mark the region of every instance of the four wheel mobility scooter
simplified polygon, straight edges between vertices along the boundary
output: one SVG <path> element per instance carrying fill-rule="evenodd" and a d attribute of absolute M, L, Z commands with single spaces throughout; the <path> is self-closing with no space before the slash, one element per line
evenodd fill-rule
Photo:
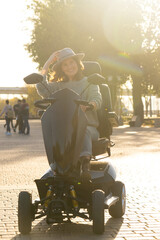
<path fill-rule="evenodd" d="M 87 102 L 81 100 L 79 95 L 70 89 L 63 89 L 54 93 L 50 93 L 50 98 L 39 100 L 35 102 L 35 106 L 42 109 L 41 116 L 41 120 L 44 143 L 49 164 L 51 168 L 41 178 L 35 180 L 39 195 L 39 199 L 32 202 L 32 197 L 30 193 L 26 191 L 19 192 L 18 207 L 18 225 L 20 233 L 25 234 L 30 234 L 32 222 L 36 219 L 46 216 L 46 222 L 50 224 L 67 222 L 76 217 L 79 217 L 93 221 L 93 233 L 100 234 L 104 233 L 105 214 L 105 210 L 108 209 L 110 215 L 115 218 L 123 217 L 125 210 L 126 200 L 125 185 L 121 182 L 116 180 L 116 173 L 112 165 L 105 158 L 111 155 L 110 149 L 113 143 L 110 139 L 112 132 L 112 125 L 115 120 L 112 110 L 109 88 L 105 83 L 105 79 L 100 74 L 100 67 L 98 63 L 94 62 L 84 62 L 85 70 L 85 75 L 89 76 L 88 79 L 89 84 L 95 84 L 99 85 L 102 94 L 103 102 L 101 109 L 98 113 L 100 125 L 99 129 L 100 135 L 99 141 L 93 142 L 93 156 L 90 165 L 90 170 L 91 180 L 86 181 L 82 181 L 80 173 L 81 165 L 79 161 L 79 156 L 87 123 L 85 113 L 81 110 L 80 105 L 90 106 Z M 28 84 L 42 83 L 43 77 L 42 75 L 34 73 L 23 79 Z M 98 162 L 99 155 L 102 155 Z"/>

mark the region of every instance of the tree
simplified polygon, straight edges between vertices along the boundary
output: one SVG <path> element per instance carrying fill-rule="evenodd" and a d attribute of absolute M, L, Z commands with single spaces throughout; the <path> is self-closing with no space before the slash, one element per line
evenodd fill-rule
<path fill-rule="evenodd" d="M 105 10 L 102 8 L 102 4 L 106 5 L 105 0 L 100 0 L 98 4 L 96 0 L 80 0 L 66 1 L 48 0 L 41 2 L 37 0 L 33 0 L 33 4 L 29 7 L 33 9 L 35 14 L 32 20 L 34 27 L 31 38 L 31 42 L 26 45 L 26 48 L 35 62 L 39 63 L 39 68 L 41 68 L 48 57 L 53 51 L 69 46 L 78 52 L 85 52 L 88 59 L 97 58 L 105 49 L 111 52 L 111 46 L 107 42 L 101 24 L 101 13 Z"/>
<path fill-rule="evenodd" d="M 34 117 L 36 116 L 37 118 L 38 114 L 38 110 L 39 109 L 35 108 L 34 103 L 35 101 L 41 99 L 41 98 L 38 94 L 36 89 L 34 88 L 36 87 L 26 85 L 28 97 L 27 100 L 27 102 L 29 105 L 30 116 L 34 116 Z"/>
<path fill-rule="evenodd" d="M 54 50 L 60 49 L 64 47 L 69 46 L 77 52 L 85 52 L 87 60 L 91 60 L 95 59 L 101 63 L 103 75 L 107 77 L 107 76 L 112 75 L 116 78 L 117 75 L 124 75 L 123 70 L 121 71 L 115 67 L 113 68 L 106 63 L 107 56 L 113 59 L 114 58 L 116 59 L 119 51 L 108 41 L 105 35 L 104 27 L 102 23 L 104 21 L 103 17 L 107 8 L 108 8 L 110 1 L 102 0 L 99 1 L 95 0 L 84 0 L 62 1 L 54 1 L 48 0 L 41 2 L 34 0 L 31 7 L 35 13 L 32 21 L 34 24 L 34 28 L 32 34 L 31 42 L 26 45 L 26 47 L 34 61 L 39 63 L 39 68 L 41 68 L 48 57 Z M 118 56 L 118 61 L 126 61 Z M 117 98 L 116 97 L 116 90 L 114 95 L 112 95 L 113 99 Z M 116 89 L 116 84 L 114 88 Z"/>
<path fill-rule="evenodd" d="M 143 123 L 143 104 L 141 98 L 143 91 L 147 91 L 147 84 L 150 83 L 156 87 L 160 83 L 158 82 L 159 74 L 159 60 L 158 56 L 159 48 L 158 32 L 159 26 L 159 17 L 156 11 L 159 7 L 157 0 L 145 0 L 142 2 L 127 0 L 115 0 L 111 1 L 103 0 L 47 0 L 43 1 L 33 0 L 32 8 L 35 14 L 32 19 L 34 26 L 32 34 L 31 42 L 26 45 L 28 51 L 35 62 L 39 63 L 39 69 L 41 69 L 48 56 L 54 51 L 68 46 L 72 48 L 77 52 L 85 52 L 87 60 L 95 60 L 99 61 L 102 67 L 103 75 L 107 77 L 111 75 L 115 82 L 110 86 L 114 88 L 114 100 L 116 96 L 117 85 L 125 82 L 130 74 L 133 81 L 133 88 L 134 114 L 139 114 Z M 122 80 L 120 83 L 116 81 L 118 75 Z M 146 59 L 152 59 L 153 67 Z M 148 20 L 155 23 L 148 24 Z M 150 73 L 147 71 L 150 66 Z M 148 18 L 148 14 L 153 16 Z M 151 9 L 147 12 L 148 7 Z"/>
<path fill-rule="evenodd" d="M 144 53 L 143 63 L 142 63 L 144 70 L 145 75 L 144 73 L 145 82 L 149 85 L 153 87 L 155 93 L 158 94 L 160 87 L 159 76 L 160 78 L 160 37 L 160 14 L 159 16 L 160 8 L 159 2 L 158 0 L 154 0 L 150 1 L 149 0 L 145 0 L 144 5 L 142 5 L 142 12 L 145 24 L 144 23 L 143 30 L 144 39 L 143 43 Z"/>

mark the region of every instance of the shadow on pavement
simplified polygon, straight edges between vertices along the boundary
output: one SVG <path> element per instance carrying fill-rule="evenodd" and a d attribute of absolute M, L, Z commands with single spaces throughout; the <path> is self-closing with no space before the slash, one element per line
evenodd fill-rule
<path fill-rule="evenodd" d="M 105 225 L 105 230 L 104 234 L 101 235 L 97 235 L 93 233 L 92 229 L 92 225 L 89 224 L 89 221 L 84 222 L 82 219 L 83 223 L 66 223 L 60 224 L 48 225 L 46 224 L 46 220 L 44 219 L 37 224 L 37 225 L 33 226 L 31 233 L 28 235 L 23 235 L 19 234 L 12 238 L 11 240 L 20 240 L 18 239 L 27 240 L 37 240 L 41 239 L 45 240 L 52 239 L 58 240 L 63 239 L 68 240 L 95 239 L 104 239 L 105 236 L 105 238 L 110 240 L 114 240 L 116 237 L 120 229 L 123 222 L 123 218 L 116 219 L 112 218 L 109 218 Z"/>
<path fill-rule="evenodd" d="M 113 218 L 109 218 L 107 222 L 106 221 L 105 229 L 105 233 L 109 234 L 110 235 L 112 236 L 108 238 L 111 240 L 112 239 L 115 239 L 117 235 L 119 232 L 124 220 L 124 218 L 116 218 L 118 219 Z"/>

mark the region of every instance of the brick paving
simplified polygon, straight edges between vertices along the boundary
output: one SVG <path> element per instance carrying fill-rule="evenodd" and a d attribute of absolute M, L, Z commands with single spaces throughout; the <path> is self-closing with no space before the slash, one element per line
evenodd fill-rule
<path fill-rule="evenodd" d="M 47 159 L 45 153 L 39 119 L 31 122 L 31 136 L 23 136 L 13 132 L 11 136 L 5 136 L 3 127 L 4 121 L 0 121 L 0 167 L 1 171 L 0 178 L 0 239 L 12 239 L 37 240 L 41 239 L 70 240 L 88 239 L 127 240 L 134 240 L 138 239 L 145 240 L 151 240 L 155 239 L 160 240 L 160 158 L 160 128 L 132 128 L 125 126 L 114 128 L 112 139 L 116 144 L 112 151 L 112 157 L 108 160 L 115 166 L 117 173 L 117 180 L 125 182 L 127 193 L 127 204 L 126 213 L 123 218 L 117 219 L 112 219 L 106 210 L 105 223 L 105 234 L 96 236 L 92 232 L 92 222 L 77 218 L 70 224 L 47 225 L 44 218 L 34 221 L 32 225 L 32 231 L 30 235 L 23 236 L 18 232 L 17 219 L 17 209 L 18 195 L 21 190 L 26 190 L 33 194 L 33 199 L 37 198 L 37 191 L 34 183 L 34 179 L 39 178 L 45 171 L 48 167 Z"/>

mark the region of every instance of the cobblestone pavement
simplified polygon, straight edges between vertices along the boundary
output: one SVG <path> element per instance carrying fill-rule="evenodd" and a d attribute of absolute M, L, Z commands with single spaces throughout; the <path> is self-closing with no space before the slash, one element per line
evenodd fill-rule
<path fill-rule="evenodd" d="M 127 193 L 127 204 L 126 213 L 123 218 L 117 219 L 112 219 L 106 210 L 105 223 L 105 234 L 96 236 L 92 232 L 92 223 L 78 218 L 74 220 L 72 224 L 47 225 L 44 219 L 40 219 L 33 222 L 31 235 L 25 236 L 20 235 L 18 231 L 17 220 L 17 205 L 19 191 L 26 190 L 33 194 L 33 199 L 37 198 L 37 191 L 34 183 L 34 179 L 39 178 L 45 171 L 48 167 L 47 159 L 45 153 L 40 125 L 40 121 L 34 119 L 31 123 L 31 136 L 24 136 L 14 133 L 10 136 L 5 136 L 3 127 L 4 121 L 0 121 L 0 167 L 1 171 L 0 178 L 0 239 L 12 240 L 19 239 L 29 240 L 50 239 L 76 240 L 83 239 L 132 240 L 141 239 L 145 240 L 160 239 L 160 139 L 160 128 L 131 128 L 127 126 L 123 126 L 118 128 L 114 128 L 112 139 L 116 144 L 112 151 L 112 157 L 108 160 L 115 166 L 117 173 L 117 180 L 125 182 Z"/>

